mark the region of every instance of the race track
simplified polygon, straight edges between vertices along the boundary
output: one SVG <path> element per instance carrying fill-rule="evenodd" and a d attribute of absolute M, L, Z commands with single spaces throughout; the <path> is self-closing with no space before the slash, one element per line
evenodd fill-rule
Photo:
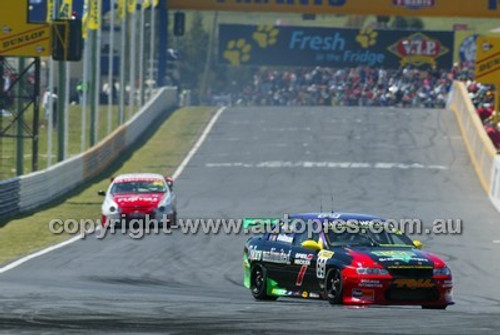
<path fill-rule="evenodd" d="M 203 145 L 177 181 L 180 217 L 239 218 L 246 216 L 281 216 L 286 213 L 332 210 L 362 212 L 393 218 L 421 218 L 428 226 L 436 219 L 463 219 L 464 233 L 457 236 L 420 236 L 425 248 L 439 254 L 448 262 L 454 273 L 456 305 L 445 311 L 425 311 L 415 307 L 385 307 L 361 308 L 332 307 L 327 302 L 285 299 L 270 303 L 256 302 L 242 285 L 242 251 L 246 235 L 197 235 L 149 236 L 141 240 L 133 240 L 125 236 L 111 236 L 101 241 L 92 236 L 28 262 L 0 276 L 0 332 L 11 333 L 55 332 L 116 333 L 232 333 L 237 332 L 266 334 L 275 332 L 324 333 L 457 334 L 495 333 L 500 327 L 500 245 L 492 242 L 500 239 L 500 214 L 493 208 L 478 181 L 452 113 L 444 110 L 417 110 L 342 108 L 232 108 L 224 112 Z"/>

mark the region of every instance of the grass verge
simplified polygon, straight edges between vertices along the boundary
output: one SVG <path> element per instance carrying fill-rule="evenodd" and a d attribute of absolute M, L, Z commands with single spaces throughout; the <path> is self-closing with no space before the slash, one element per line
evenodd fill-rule
<path fill-rule="evenodd" d="M 82 128 L 81 106 L 75 105 L 69 107 L 68 118 L 68 156 L 74 156 L 82 152 L 81 136 Z M 7 138 L 2 138 L 2 145 L 0 145 L 0 179 L 6 179 L 15 177 L 16 173 L 16 147 L 17 139 Z M 48 124 L 43 115 L 43 111 L 40 111 L 41 116 L 39 133 L 39 170 L 47 168 L 48 162 Z M 101 140 L 108 135 L 108 107 L 103 105 L 99 109 L 98 116 L 99 120 L 98 125 L 98 140 Z M 24 140 L 24 175 L 32 172 L 32 140 Z M 54 128 L 52 139 L 53 143 L 52 150 L 52 164 L 57 163 L 57 152 L 58 148 L 57 135 L 57 128 Z M 119 110 L 118 106 L 113 106 L 111 114 L 111 132 L 119 126 L 118 121 Z M 88 109 L 86 116 L 86 134 L 85 149 L 90 148 L 90 142 L 89 138 L 90 130 L 90 113 Z M 31 128 L 32 124 L 33 113 L 29 110 L 25 121 Z M 12 120 L 12 116 L 3 120 L 4 126 Z M 125 115 L 129 112 L 127 107 Z"/>
<path fill-rule="evenodd" d="M 130 172 L 155 172 L 167 175 L 171 174 L 184 158 L 215 111 L 212 107 L 190 107 L 181 109 L 173 113 L 158 129 L 155 133 L 142 147 L 130 154 L 130 158 L 118 163 L 89 184 L 55 206 L 45 209 L 24 217 L 12 220 L 0 227 L 0 264 L 5 264 L 15 259 L 34 252 L 69 238 L 69 234 L 55 235 L 48 230 L 48 223 L 53 219 L 68 219 L 99 218 L 102 198 L 97 196 L 97 190 L 106 188 L 109 184 L 109 178 L 113 175 Z"/>

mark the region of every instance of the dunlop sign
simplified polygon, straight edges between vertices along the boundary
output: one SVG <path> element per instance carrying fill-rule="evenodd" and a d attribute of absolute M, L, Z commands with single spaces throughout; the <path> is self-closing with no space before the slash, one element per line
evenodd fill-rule
<path fill-rule="evenodd" d="M 477 81 L 487 84 L 500 84 L 500 38 L 496 37 L 481 37 L 483 36 L 477 38 L 477 50 L 476 73 L 476 77 Z"/>
<path fill-rule="evenodd" d="M 51 55 L 51 32 L 50 25 L 46 24 L 30 24 L 27 22 L 28 12 L 28 1 L 24 0 L 2 0 L 2 9 L 0 12 L 0 56 L 42 57 Z"/>
<path fill-rule="evenodd" d="M 343 14 L 366 15 L 409 16 L 467 17 L 500 18 L 500 0 L 169 0 L 168 5 L 170 9 L 223 11 L 288 12 L 314 14 Z"/>

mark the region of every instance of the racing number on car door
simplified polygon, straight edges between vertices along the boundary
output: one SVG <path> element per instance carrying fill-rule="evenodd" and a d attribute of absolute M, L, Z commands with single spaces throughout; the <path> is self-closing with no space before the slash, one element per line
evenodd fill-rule
<path fill-rule="evenodd" d="M 294 239 L 292 243 L 293 258 L 292 262 L 293 274 L 294 275 L 290 280 L 290 289 L 297 290 L 295 289 L 306 290 L 312 290 L 315 284 L 316 252 L 302 247 L 303 242 L 308 239 L 307 232 L 301 234 L 297 233 L 294 235 Z"/>
<path fill-rule="evenodd" d="M 334 254 L 334 252 L 327 250 L 321 250 L 318 255 L 316 270 L 316 275 L 318 279 L 324 279 L 326 275 L 326 265 L 328 261 Z"/>
<path fill-rule="evenodd" d="M 304 277 L 306 275 L 307 271 L 308 268 L 314 256 L 313 254 L 307 254 L 306 257 L 308 259 L 304 259 L 304 264 L 301 266 L 297 277 L 296 286 L 302 286 Z M 295 261 L 298 261 L 296 257 Z"/>

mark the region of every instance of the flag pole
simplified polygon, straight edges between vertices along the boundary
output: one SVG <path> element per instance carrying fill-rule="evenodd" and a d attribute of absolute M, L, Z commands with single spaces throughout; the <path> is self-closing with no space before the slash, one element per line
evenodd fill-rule
<path fill-rule="evenodd" d="M 145 27 L 145 8 L 144 3 L 141 7 L 140 18 L 140 35 L 139 58 L 139 87 L 140 101 L 139 106 L 143 107 L 144 103 L 144 58 L 145 30 L 144 25 Z"/>
<path fill-rule="evenodd" d="M 108 74 L 108 93 L 109 91 L 108 98 L 108 122 L 107 133 L 110 134 L 112 130 L 112 115 L 113 103 L 114 81 L 114 41 L 115 19 L 115 15 L 114 0 L 110 0 L 110 24 L 109 47 Z"/>
<path fill-rule="evenodd" d="M 132 117 L 135 111 L 135 86 L 136 64 L 136 40 L 137 22 L 136 7 L 131 14 L 131 26 L 132 24 L 130 40 L 131 38 L 130 49 L 130 70 L 129 83 L 130 87 L 129 94 L 129 107 L 128 118 Z"/>

